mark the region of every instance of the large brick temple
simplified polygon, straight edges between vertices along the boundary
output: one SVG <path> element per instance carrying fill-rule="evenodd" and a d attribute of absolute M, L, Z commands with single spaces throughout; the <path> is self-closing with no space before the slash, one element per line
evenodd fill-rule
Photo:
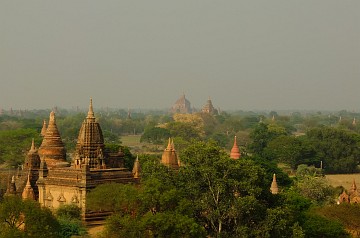
<path fill-rule="evenodd" d="M 57 127 L 56 122 L 55 113 L 51 112 L 47 128 L 45 123 L 42 131 L 43 139 L 41 146 L 37 150 L 33 142 L 24 162 L 24 170 L 28 174 L 27 181 L 23 181 L 22 192 L 23 198 L 29 198 L 37 200 L 44 206 L 55 209 L 64 204 L 73 204 L 81 208 L 84 218 L 86 215 L 86 195 L 92 189 L 101 184 L 114 182 L 117 183 L 138 183 L 139 177 L 139 165 L 137 159 L 133 171 L 130 171 L 124 167 L 124 154 L 120 151 L 116 153 L 111 153 L 106 151 L 102 132 L 100 125 L 96 120 L 93 109 L 92 101 L 90 98 L 90 104 L 87 116 L 81 125 L 74 155 L 71 163 L 67 162 L 66 155 L 66 150 Z"/>

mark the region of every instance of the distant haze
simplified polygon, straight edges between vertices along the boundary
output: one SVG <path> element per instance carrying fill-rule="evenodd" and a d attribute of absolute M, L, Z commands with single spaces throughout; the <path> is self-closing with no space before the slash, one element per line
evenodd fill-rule
<path fill-rule="evenodd" d="M 103 1 L 93 0 L 30 1 L 0 0 L 0 108 L 7 109 L 11 107 L 19 109 L 48 108 L 55 106 L 66 108 L 78 106 L 83 108 L 88 105 L 89 97 L 93 98 L 95 107 L 132 108 L 168 108 L 184 93 L 194 107 L 201 108 L 210 95 L 215 107 L 246 110 L 257 109 L 279 110 L 283 109 L 360 110 L 360 1 L 352 0 L 305 0 L 301 1 L 283 0 L 227 0 L 223 1 L 201 0 L 183 0 L 179 1 L 163 0 L 107 0 Z"/>

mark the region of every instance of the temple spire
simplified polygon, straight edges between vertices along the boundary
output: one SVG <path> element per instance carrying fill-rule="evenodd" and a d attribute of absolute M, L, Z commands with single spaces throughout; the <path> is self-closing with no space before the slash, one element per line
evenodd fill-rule
<path fill-rule="evenodd" d="M 96 120 L 95 119 L 93 108 L 92 98 L 90 98 L 89 111 L 88 109 L 87 119 L 92 121 Z"/>
<path fill-rule="evenodd" d="M 357 189 L 356 182 L 355 184 L 355 179 L 353 179 L 353 182 L 351 187 L 351 191 L 352 193 L 356 191 Z"/>
<path fill-rule="evenodd" d="M 273 174 L 273 178 L 270 190 L 272 194 L 278 194 L 279 192 L 279 191 L 276 179 L 276 174 Z"/>
<path fill-rule="evenodd" d="M 43 120 L 43 125 L 41 131 L 41 136 L 43 136 L 43 138 L 46 134 L 47 127 L 46 120 Z"/>
<path fill-rule="evenodd" d="M 30 180 L 30 172 L 28 175 L 27 182 L 22 194 L 22 198 L 24 199 L 28 199 L 35 200 L 35 196 L 33 188 L 31 187 Z"/>
<path fill-rule="evenodd" d="M 172 137 L 171 144 L 171 150 L 175 151 L 174 140 Z"/>
<path fill-rule="evenodd" d="M 140 175 L 141 169 L 139 161 L 138 156 L 137 156 L 136 160 L 135 160 L 133 168 L 132 173 L 135 179 L 136 178 L 140 178 Z"/>
<path fill-rule="evenodd" d="M 178 169 L 179 167 L 177 155 L 174 146 L 173 140 L 170 138 L 169 138 L 167 147 L 164 151 L 162 155 L 161 163 L 169 167 L 174 169 Z"/>
<path fill-rule="evenodd" d="M 8 195 L 15 195 L 16 193 L 16 186 L 15 181 L 15 177 L 13 174 L 11 181 L 11 183 L 9 183 L 6 193 Z"/>
<path fill-rule="evenodd" d="M 34 142 L 34 138 L 32 138 L 32 143 L 31 148 L 29 152 L 35 152 L 36 150 Z"/>
<path fill-rule="evenodd" d="M 234 140 L 234 144 L 231 150 L 230 154 L 230 158 L 235 159 L 239 159 L 241 156 L 239 148 L 237 144 L 237 138 L 235 135 Z"/>
<path fill-rule="evenodd" d="M 172 148 L 172 144 L 171 139 L 169 136 L 168 143 L 166 150 L 169 150 L 169 152 Z"/>
<path fill-rule="evenodd" d="M 53 125 L 56 124 L 55 113 L 54 111 L 51 111 L 49 119 L 49 125 Z"/>
<path fill-rule="evenodd" d="M 356 118 L 354 116 L 352 124 L 354 127 L 356 124 Z"/>

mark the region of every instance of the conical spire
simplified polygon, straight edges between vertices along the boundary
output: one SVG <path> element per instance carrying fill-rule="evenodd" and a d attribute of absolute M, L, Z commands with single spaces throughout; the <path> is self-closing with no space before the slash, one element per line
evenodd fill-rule
<path fill-rule="evenodd" d="M 32 138 L 32 143 L 31 147 L 29 151 L 29 153 L 35 153 L 36 151 L 35 145 L 34 142 L 34 138 Z"/>
<path fill-rule="evenodd" d="M 16 186 L 15 181 L 15 177 L 13 174 L 11 182 L 9 185 L 9 186 L 7 190 L 7 194 L 16 194 Z"/>
<path fill-rule="evenodd" d="M 237 144 L 237 138 L 235 135 L 234 140 L 234 144 L 231 150 L 230 154 L 230 158 L 235 159 L 239 159 L 241 156 L 239 148 Z"/>
<path fill-rule="evenodd" d="M 355 184 L 355 179 L 353 179 L 353 182 L 351 188 L 351 193 L 355 192 L 357 189 L 356 182 Z"/>
<path fill-rule="evenodd" d="M 173 138 L 172 137 L 171 144 L 171 150 L 174 151 L 175 151 L 175 147 Z"/>
<path fill-rule="evenodd" d="M 39 148 L 38 152 L 40 157 L 43 156 L 50 167 L 54 165 L 58 162 L 66 162 L 66 152 L 64 144 L 61 139 L 59 131 L 56 124 L 56 120 L 54 111 L 53 110 L 50 114 L 48 127 L 47 128 L 46 133 L 44 137 L 41 145 Z"/>
<path fill-rule="evenodd" d="M 87 121 L 95 121 L 95 118 L 93 108 L 92 98 L 90 98 L 89 110 L 86 119 L 87 117 Z"/>
<path fill-rule="evenodd" d="M 44 137 L 46 133 L 47 127 L 46 120 L 43 120 L 43 125 L 41 131 L 41 136 L 43 136 Z"/>
<path fill-rule="evenodd" d="M 138 156 L 137 156 L 136 160 L 135 160 L 133 168 L 132 173 L 135 179 L 136 178 L 140 178 L 141 169 L 139 161 Z"/>
<path fill-rule="evenodd" d="M 164 151 L 162 155 L 162 158 L 161 163 L 165 165 L 174 169 L 178 169 L 179 167 L 178 162 L 177 155 L 175 150 L 173 141 L 169 138 L 168 144 L 166 149 Z"/>
<path fill-rule="evenodd" d="M 165 150 L 171 151 L 172 148 L 172 144 L 171 139 L 169 136 L 167 148 Z"/>
<path fill-rule="evenodd" d="M 27 182 L 22 194 L 22 198 L 24 199 L 28 199 L 35 200 L 35 196 L 33 188 L 31 187 L 30 180 L 30 174 L 28 174 L 28 177 Z"/>
<path fill-rule="evenodd" d="M 273 178 L 270 190 L 272 194 L 278 194 L 279 191 L 276 179 L 276 174 L 273 174 Z"/>

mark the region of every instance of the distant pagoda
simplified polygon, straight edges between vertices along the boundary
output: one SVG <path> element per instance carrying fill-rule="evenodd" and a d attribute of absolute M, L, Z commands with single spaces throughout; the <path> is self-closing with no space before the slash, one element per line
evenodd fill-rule
<path fill-rule="evenodd" d="M 183 94 L 175 103 L 170 109 L 171 113 L 175 113 L 188 114 L 192 113 L 192 111 L 190 101 L 185 98 L 185 94 Z"/>

